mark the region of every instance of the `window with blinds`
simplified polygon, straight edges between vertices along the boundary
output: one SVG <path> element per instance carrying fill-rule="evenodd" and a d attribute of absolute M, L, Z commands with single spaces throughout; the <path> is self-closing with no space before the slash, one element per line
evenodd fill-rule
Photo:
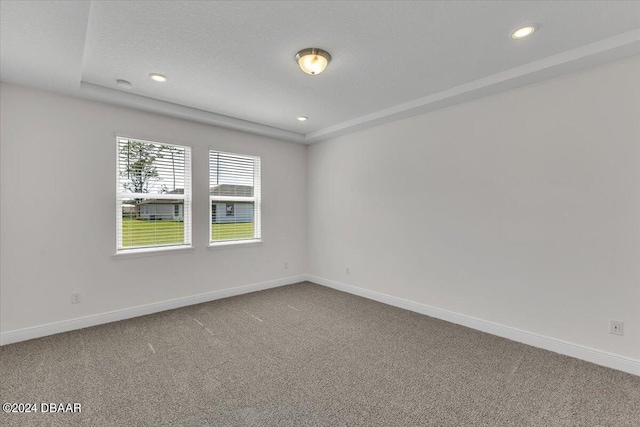
<path fill-rule="evenodd" d="M 117 253 L 136 252 L 190 246 L 192 217 L 191 198 L 191 151 L 190 147 L 141 140 L 121 137 L 117 137 L 117 150 L 118 154 L 117 169 L 116 209 L 117 227 Z"/>
<path fill-rule="evenodd" d="M 220 152 L 211 150 L 209 154 L 210 196 L 210 244 L 217 244 L 227 242 L 236 242 L 250 240 L 257 240 L 261 238 L 261 182 L 260 157 Z"/>

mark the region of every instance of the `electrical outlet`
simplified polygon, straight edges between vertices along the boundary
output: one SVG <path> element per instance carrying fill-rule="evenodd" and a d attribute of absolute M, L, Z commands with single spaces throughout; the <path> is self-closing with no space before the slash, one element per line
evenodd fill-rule
<path fill-rule="evenodd" d="M 75 292 L 71 294 L 71 302 L 72 304 L 76 304 L 81 302 L 81 295 L 79 292 Z"/>
<path fill-rule="evenodd" d="M 346 271 L 345 271 L 347 276 L 351 275 L 350 274 L 350 267 L 346 267 Z"/>
<path fill-rule="evenodd" d="M 289 266 L 288 262 L 285 262 L 284 264 L 284 268 L 285 270 L 289 268 Z"/>
<path fill-rule="evenodd" d="M 614 320 L 610 320 L 610 331 L 609 329 L 610 334 L 619 335 L 619 336 L 623 336 L 624 332 L 624 323 L 621 321 Z"/>

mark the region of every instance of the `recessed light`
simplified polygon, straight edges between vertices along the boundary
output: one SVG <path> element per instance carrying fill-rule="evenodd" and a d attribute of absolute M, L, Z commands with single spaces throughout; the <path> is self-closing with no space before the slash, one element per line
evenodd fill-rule
<path fill-rule="evenodd" d="M 308 120 L 308 117 L 304 116 L 299 116 L 298 115 L 297 120 L 303 122 Z"/>
<path fill-rule="evenodd" d="M 513 32 L 512 31 L 511 37 L 514 39 L 520 39 L 525 38 L 533 34 L 536 29 L 536 27 L 532 25 L 528 25 L 530 26 L 525 26 L 518 29 Z"/>
<path fill-rule="evenodd" d="M 132 84 L 128 81 L 121 79 L 117 79 L 116 82 L 118 86 L 124 89 L 130 89 L 132 88 Z"/>
<path fill-rule="evenodd" d="M 149 75 L 150 79 L 157 82 L 165 82 L 167 81 L 167 77 L 161 74 L 156 73 L 152 73 L 150 74 Z"/>

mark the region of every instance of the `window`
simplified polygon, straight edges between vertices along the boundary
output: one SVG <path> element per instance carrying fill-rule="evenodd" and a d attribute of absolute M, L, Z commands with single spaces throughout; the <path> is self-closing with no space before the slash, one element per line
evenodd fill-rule
<path fill-rule="evenodd" d="M 261 239 L 261 186 L 260 157 L 210 151 L 209 157 L 210 191 L 210 244 L 239 241 L 256 240 Z"/>
<path fill-rule="evenodd" d="M 116 215 L 117 219 L 117 253 L 138 252 L 191 246 L 191 147 L 153 142 L 121 137 L 117 137 L 117 147 L 118 155 Z"/>

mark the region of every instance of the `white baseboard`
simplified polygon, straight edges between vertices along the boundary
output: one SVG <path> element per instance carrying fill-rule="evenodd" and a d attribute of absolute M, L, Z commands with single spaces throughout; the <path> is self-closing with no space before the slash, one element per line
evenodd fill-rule
<path fill-rule="evenodd" d="M 356 295 L 390 305 L 422 314 L 522 343 L 604 366 L 636 375 L 640 375 L 640 360 L 630 358 L 553 338 L 465 315 L 369 290 L 311 275 L 307 275 L 305 280 L 318 284 Z"/>
<path fill-rule="evenodd" d="M 373 300 L 450 322 L 526 344 L 636 375 L 640 375 L 640 360 L 633 359 L 507 326 L 423 304 L 311 275 L 300 275 L 184 297 L 83 317 L 0 333 L 0 345 L 4 345 L 126 319 L 248 293 L 301 282 L 308 281 Z"/>
<path fill-rule="evenodd" d="M 4 345 L 55 334 L 141 316 L 182 307 L 243 294 L 291 284 L 306 280 L 306 275 L 295 276 L 210 292 L 133 307 L 103 313 L 21 329 L 0 333 L 0 345 Z"/>

